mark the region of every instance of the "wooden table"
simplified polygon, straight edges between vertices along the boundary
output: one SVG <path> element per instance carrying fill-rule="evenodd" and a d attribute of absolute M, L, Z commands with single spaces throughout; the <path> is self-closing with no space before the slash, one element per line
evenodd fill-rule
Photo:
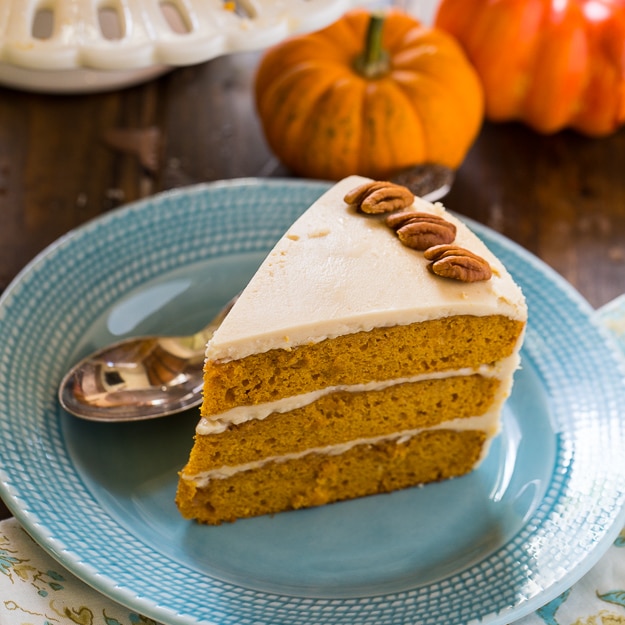
<path fill-rule="evenodd" d="M 224 178 L 289 175 L 267 149 L 254 109 L 251 87 L 258 54 L 248 53 L 220 58 L 198 66 L 176 70 L 146 84 L 111 93 L 84 95 L 41 95 L 0 88 L 0 291 L 5 289 L 21 268 L 46 246 L 71 229 L 125 203 L 170 188 Z M 539 136 L 520 124 L 486 124 L 460 170 L 445 204 L 451 209 L 492 227 L 539 256 L 572 283 L 596 307 L 625 291 L 625 129 L 608 138 L 592 140 L 567 131 L 550 137 Z M 0 503 L 0 519 L 10 514 Z"/>

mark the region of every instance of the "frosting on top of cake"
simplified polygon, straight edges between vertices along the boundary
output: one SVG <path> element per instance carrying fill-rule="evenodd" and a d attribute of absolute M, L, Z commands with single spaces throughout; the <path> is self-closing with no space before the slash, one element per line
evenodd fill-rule
<path fill-rule="evenodd" d="M 278 348 L 289 349 L 300 345 L 383 326 L 401 325 L 455 315 L 503 315 L 520 320 L 526 320 L 527 312 L 524 296 L 503 265 L 467 227 L 438 204 L 433 205 L 416 197 L 412 209 L 442 216 L 457 226 L 455 243 L 485 258 L 493 269 L 493 276 L 487 281 L 467 283 L 432 275 L 423 253 L 404 246 L 381 219 L 365 215 L 343 201 L 345 194 L 370 179 L 352 176 L 337 183 L 311 206 L 288 230 L 269 254 L 207 346 L 206 357 L 215 360 L 232 360 Z"/>

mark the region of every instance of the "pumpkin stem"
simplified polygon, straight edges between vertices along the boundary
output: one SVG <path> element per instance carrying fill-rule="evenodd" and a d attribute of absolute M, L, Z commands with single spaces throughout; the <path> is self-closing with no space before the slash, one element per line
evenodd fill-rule
<path fill-rule="evenodd" d="M 364 52 L 354 60 L 354 67 L 357 72 L 366 78 L 377 78 L 386 74 L 389 70 L 389 54 L 383 49 L 382 42 L 383 28 L 385 20 L 384 12 L 380 11 L 376 11 L 371 14 L 366 35 Z"/>

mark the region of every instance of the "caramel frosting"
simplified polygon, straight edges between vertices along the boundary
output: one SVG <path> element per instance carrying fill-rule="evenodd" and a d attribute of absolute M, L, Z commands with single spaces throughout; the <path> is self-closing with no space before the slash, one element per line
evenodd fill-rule
<path fill-rule="evenodd" d="M 232 360 L 278 348 L 287 349 L 300 345 L 383 326 L 402 325 L 455 315 L 502 315 L 525 321 L 527 313 L 524 297 L 503 265 L 465 224 L 448 213 L 441 204 L 431 204 L 416 197 L 412 209 L 440 216 L 456 225 L 457 230 L 455 243 L 484 258 L 492 268 L 493 275 L 489 280 L 471 283 L 460 282 L 432 275 L 423 253 L 404 246 L 380 218 L 365 216 L 344 201 L 345 194 L 370 179 L 352 176 L 337 183 L 311 206 L 288 230 L 269 254 L 207 346 L 206 358 L 219 361 Z"/>

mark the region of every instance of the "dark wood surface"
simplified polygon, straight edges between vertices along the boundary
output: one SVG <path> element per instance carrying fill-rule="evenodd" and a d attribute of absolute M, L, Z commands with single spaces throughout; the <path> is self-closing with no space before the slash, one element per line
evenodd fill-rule
<path fill-rule="evenodd" d="M 217 59 L 202 65 L 176 70 L 148 83 L 120 91 L 85 95 L 42 95 L 0 88 L 0 291 L 4 290 L 15 276 L 41 250 L 68 231 L 123 204 L 163 190 L 211 180 L 253 176 L 289 176 L 267 149 L 254 108 L 251 87 L 258 54 L 240 54 Z M 547 137 L 536 134 L 521 124 L 486 124 L 460 169 L 445 203 L 449 208 L 496 229 L 540 257 L 574 285 L 593 306 L 599 307 L 625 291 L 625 129 L 608 138 L 591 139 L 567 132 Z M 0 503 L 0 519 L 10 514 Z"/>

